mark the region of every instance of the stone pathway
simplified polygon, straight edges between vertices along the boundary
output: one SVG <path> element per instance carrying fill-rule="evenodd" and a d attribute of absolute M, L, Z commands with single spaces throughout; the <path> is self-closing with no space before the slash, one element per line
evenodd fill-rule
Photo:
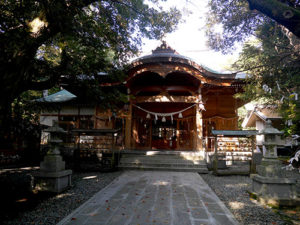
<path fill-rule="evenodd" d="M 182 172 L 148 171 L 127 171 L 85 203 L 68 216 L 58 223 L 58 225 L 97 225 L 151 225 L 165 225 L 169 224 L 176 225 L 198 225 L 202 224 L 219 225 L 233 225 L 238 224 L 230 212 L 201 177 L 198 173 Z"/>

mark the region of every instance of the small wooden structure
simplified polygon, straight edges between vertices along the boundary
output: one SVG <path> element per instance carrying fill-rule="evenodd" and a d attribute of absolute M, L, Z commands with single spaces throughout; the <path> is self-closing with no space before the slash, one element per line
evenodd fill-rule
<path fill-rule="evenodd" d="M 251 173 L 255 173 L 255 163 L 254 159 L 255 143 L 255 136 L 258 132 L 254 130 L 212 130 L 212 134 L 214 135 L 214 151 L 212 159 L 213 170 L 215 174 L 221 174 L 234 173 L 234 171 L 224 172 L 220 172 L 219 169 L 225 169 L 233 166 L 242 162 L 249 162 L 250 168 L 249 166 L 249 171 L 243 171 L 248 174 Z M 240 170 L 238 170 L 238 174 L 244 173 Z"/>
<path fill-rule="evenodd" d="M 272 122 L 272 126 L 277 129 L 282 130 L 283 130 L 284 126 L 284 122 L 282 117 L 280 116 L 279 111 L 277 107 L 273 105 L 255 105 L 249 103 L 249 104 L 245 105 L 248 112 L 242 124 L 242 127 L 246 129 L 255 129 L 259 131 L 259 132 L 265 129 L 267 125 L 267 121 L 269 120 Z M 279 138 L 276 144 L 281 147 L 287 147 L 292 145 L 292 141 L 288 138 Z M 256 144 L 260 147 L 258 148 L 262 148 L 265 138 L 263 134 L 258 134 L 256 137 Z"/>
<path fill-rule="evenodd" d="M 114 129 L 75 129 L 71 131 L 75 138 L 75 150 L 74 154 L 76 167 L 82 169 L 88 169 L 92 168 L 94 169 L 109 170 L 114 169 L 118 162 L 120 157 L 120 146 L 117 142 L 118 132 L 119 134 L 120 130 Z"/>

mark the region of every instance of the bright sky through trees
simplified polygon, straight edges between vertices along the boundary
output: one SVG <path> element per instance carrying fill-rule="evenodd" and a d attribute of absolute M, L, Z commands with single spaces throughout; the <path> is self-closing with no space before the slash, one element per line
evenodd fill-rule
<path fill-rule="evenodd" d="M 215 70 L 222 71 L 226 71 L 230 65 L 232 63 L 236 60 L 238 56 L 238 51 L 232 54 L 224 55 L 222 53 L 213 51 L 208 48 L 206 44 L 207 38 L 205 35 L 204 26 L 205 28 L 205 18 L 208 8 L 207 4 L 207 0 L 169 0 L 163 4 L 163 8 L 164 7 L 176 6 L 179 10 L 183 11 L 183 18 L 185 21 L 179 25 L 177 30 L 171 34 L 167 34 L 165 38 L 164 38 L 170 46 L 179 52 L 179 53 L 192 59 L 199 64 L 201 64 Z M 156 40 L 146 40 L 145 38 L 141 56 L 151 54 L 151 51 L 161 44 L 161 42 Z M 222 27 L 215 28 L 221 31 Z"/>

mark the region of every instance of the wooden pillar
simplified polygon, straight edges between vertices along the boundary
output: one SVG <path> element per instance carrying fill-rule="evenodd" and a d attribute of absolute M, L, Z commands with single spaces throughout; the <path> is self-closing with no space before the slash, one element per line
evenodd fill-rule
<path fill-rule="evenodd" d="M 254 153 L 256 146 L 256 136 L 254 135 L 252 136 L 251 137 L 251 145 L 252 155 L 250 163 L 250 174 L 255 174 L 256 172 L 256 165 L 254 159 Z"/>
<path fill-rule="evenodd" d="M 237 102 L 237 98 L 234 98 L 234 102 L 235 112 L 235 117 L 234 121 L 235 125 L 234 123 L 234 129 L 238 130 L 238 113 Z"/>
<path fill-rule="evenodd" d="M 150 120 L 149 124 L 150 122 L 149 130 L 150 128 L 150 133 L 149 134 L 150 136 L 149 139 L 150 137 L 149 146 L 150 144 L 149 148 L 152 149 L 152 120 Z"/>
<path fill-rule="evenodd" d="M 179 127 L 180 127 L 179 123 L 180 123 L 179 119 L 176 120 L 177 125 L 176 132 L 176 149 L 179 150 L 180 149 L 179 142 L 180 144 L 179 140 L 180 136 Z"/>
<path fill-rule="evenodd" d="M 131 135 L 131 147 L 132 149 L 136 149 L 136 146 L 138 138 L 138 120 L 137 118 L 133 118 L 133 117 L 132 115 Z"/>
<path fill-rule="evenodd" d="M 132 131 L 132 103 L 130 103 L 129 108 L 129 112 L 127 118 L 126 116 L 125 132 L 125 148 L 127 149 L 131 149 Z"/>
<path fill-rule="evenodd" d="M 213 170 L 216 175 L 218 172 L 218 148 L 217 150 L 218 146 L 218 140 L 217 136 L 215 136 L 214 149 L 213 164 Z"/>
<path fill-rule="evenodd" d="M 80 107 L 78 104 L 78 112 L 76 121 L 75 126 L 75 128 L 80 129 Z"/>
<path fill-rule="evenodd" d="M 202 130 L 203 126 L 202 113 L 200 109 L 198 104 L 196 104 L 195 120 L 195 124 L 194 141 L 194 149 L 198 151 L 202 150 L 202 138 L 203 132 Z"/>

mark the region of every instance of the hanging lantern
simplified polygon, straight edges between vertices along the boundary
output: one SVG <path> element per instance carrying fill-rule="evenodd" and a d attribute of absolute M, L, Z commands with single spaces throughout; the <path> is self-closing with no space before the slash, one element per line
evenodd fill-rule
<path fill-rule="evenodd" d="M 171 122 L 173 125 L 173 115 L 171 113 Z"/>
<path fill-rule="evenodd" d="M 162 122 L 166 122 L 166 117 L 163 117 L 162 120 Z"/>
<path fill-rule="evenodd" d="M 180 112 L 178 116 L 178 118 L 183 118 L 183 116 L 181 112 Z"/>
<path fill-rule="evenodd" d="M 151 115 L 148 113 L 146 117 L 147 119 L 151 119 Z"/>

